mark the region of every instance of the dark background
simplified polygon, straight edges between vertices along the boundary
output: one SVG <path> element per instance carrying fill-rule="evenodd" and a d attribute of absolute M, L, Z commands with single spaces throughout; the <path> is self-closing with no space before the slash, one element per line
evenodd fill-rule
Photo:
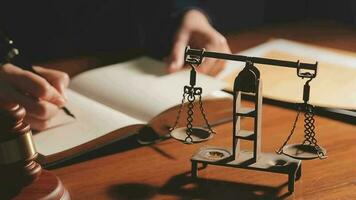
<path fill-rule="evenodd" d="M 1 1 L 0 5 L 2 9 L 0 13 L 0 27 L 13 38 L 20 49 L 34 61 L 39 61 L 62 57 L 68 57 L 84 55 L 94 55 L 108 51 L 115 51 L 124 54 L 128 52 L 136 52 L 150 54 L 159 57 L 167 55 L 172 42 L 172 39 L 180 18 L 179 12 L 189 7 L 201 7 L 209 16 L 214 26 L 220 31 L 226 34 L 260 26 L 269 26 L 275 24 L 298 21 L 302 23 L 314 20 L 328 20 L 335 21 L 352 26 L 356 24 L 356 3 L 351 0 L 200 0 L 191 1 L 185 0 L 156 0 L 148 1 L 130 0 L 98 0 L 94 1 L 78 0 L 40 0 L 34 1 L 12 0 L 10 1 Z"/>
<path fill-rule="evenodd" d="M 205 2 L 209 13 L 216 27 L 220 30 L 224 32 L 238 31 L 242 28 L 252 27 L 256 26 L 295 21 L 322 20 L 331 20 L 349 24 L 356 24 L 356 5 L 355 1 L 349 0 L 217 0 L 207 0 Z"/>

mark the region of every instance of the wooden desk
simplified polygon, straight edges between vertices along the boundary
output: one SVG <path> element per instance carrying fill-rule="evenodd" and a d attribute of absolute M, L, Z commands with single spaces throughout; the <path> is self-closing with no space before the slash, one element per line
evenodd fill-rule
<path fill-rule="evenodd" d="M 211 140 L 205 143 L 194 145 L 185 145 L 170 139 L 154 145 L 138 147 L 133 149 L 53 170 L 61 179 L 69 190 L 73 199 L 190 199 L 194 198 L 201 199 L 275 199 L 279 198 L 294 199 L 356 199 L 356 126 L 317 116 L 317 135 L 319 144 L 326 148 L 329 157 L 325 160 L 302 161 L 302 178 L 296 184 L 293 195 L 287 196 L 287 177 L 284 175 L 210 166 L 199 173 L 200 181 L 194 184 L 189 177 L 191 156 L 203 145 L 231 146 L 231 124 L 221 125 L 215 128 L 218 134 Z M 267 40 L 272 37 L 280 37 L 320 45 L 356 51 L 356 30 L 333 23 L 318 23 L 307 24 L 291 24 L 247 30 L 229 36 L 229 42 L 234 52 L 251 47 Z M 294 111 L 270 105 L 263 105 L 263 121 L 262 150 L 266 152 L 273 152 L 280 146 L 287 136 L 291 128 L 295 115 Z M 303 140 L 302 128 L 300 124 L 291 143 Z M 71 65 L 64 62 L 58 66 L 63 65 L 69 69 Z M 76 69 L 69 72 L 77 73 Z"/>

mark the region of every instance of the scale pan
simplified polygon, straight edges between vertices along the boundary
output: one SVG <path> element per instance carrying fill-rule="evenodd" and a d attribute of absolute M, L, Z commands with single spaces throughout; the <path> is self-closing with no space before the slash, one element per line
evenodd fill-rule
<path fill-rule="evenodd" d="M 284 154 L 293 158 L 299 159 L 302 160 L 312 159 L 319 158 L 318 152 L 317 150 L 314 146 L 303 144 L 289 144 L 291 145 L 286 145 L 283 149 L 283 154 Z M 324 148 L 320 147 L 320 150 L 321 148 L 323 154 L 326 155 L 326 151 Z"/>
<path fill-rule="evenodd" d="M 187 136 L 186 131 L 187 128 L 186 127 L 182 127 L 180 128 L 174 129 L 170 134 L 174 139 L 187 143 L 197 143 L 205 141 L 211 139 L 213 136 L 213 134 L 209 132 L 209 130 L 204 128 L 198 127 L 193 127 L 191 136 L 192 140 L 191 142 L 185 140 Z"/>

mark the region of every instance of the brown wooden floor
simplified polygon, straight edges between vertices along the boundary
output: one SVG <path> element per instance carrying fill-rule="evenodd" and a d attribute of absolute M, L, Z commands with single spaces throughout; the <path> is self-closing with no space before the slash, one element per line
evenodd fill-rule
<path fill-rule="evenodd" d="M 292 195 L 288 195 L 287 188 L 287 176 L 276 174 L 211 166 L 199 172 L 200 181 L 193 183 L 189 177 L 190 167 L 190 157 L 203 145 L 231 146 L 231 124 L 226 124 L 215 127 L 217 134 L 213 139 L 205 143 L 194 145 L 185 145 L 170 139 L 154 145 L 138 147 L 116 154 L 108 155 L 84 162 L 53 170 L 62 180 L 74 199 L 276 199 L 280 198 L 293 199 L 331 199 L 356 199 L 356 126 L 322 117 L 316 117 L 317 123 L 317 135 L 319 144 L 326 148 L 329 157 L 325 160 L 302 161 L 302 178 L 296 183 L 295 191 Z M 241 31 L 227 36 L 233 52 L 242 50 L 259 44 L 271 38 L 284 38 L 324 46 L 356 51 L 356 29 L 345 26 L 327 22 L 315 22 L 307 24 L 299 23 L 270 26 Z M 296 113 L 292 110 L 271 105 L 265 104 L 263 108 L 262 148 L 263 152 L 274 152 L 283 142 L 289 132 Z M 72 75 L 82 70 L 72 66 L 84 65 L 93 66 L 97 61 L 81 59 L 67 61 L 58 61 L 56 67 L 65 66 Z M 302 124 L 299 124 L 291 143 L 303 141 Z"/>

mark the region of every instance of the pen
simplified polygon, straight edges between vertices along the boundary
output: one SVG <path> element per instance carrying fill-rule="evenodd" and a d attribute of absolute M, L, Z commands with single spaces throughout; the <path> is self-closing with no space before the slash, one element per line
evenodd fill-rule
<path fill-rule="evenodd" d="M 13 46 L 13 41 L 5 37 L 1 34 L 2 37 L 5 41 L 7 45 L 7 53 L 4 58 L 5 62 L 13 63 L 14 64 L 24 70 L 26 70 L 36 74 L 40 76 L 34 69 L 32 64 L 24 59 L 23 55 L 20 55 L 20 53 L 18 49 Z M 69 116 L 73 117 L 71 118 L 76 118 L 74 114 L 67 108 L 65 107 L 60 108 Z"/>

